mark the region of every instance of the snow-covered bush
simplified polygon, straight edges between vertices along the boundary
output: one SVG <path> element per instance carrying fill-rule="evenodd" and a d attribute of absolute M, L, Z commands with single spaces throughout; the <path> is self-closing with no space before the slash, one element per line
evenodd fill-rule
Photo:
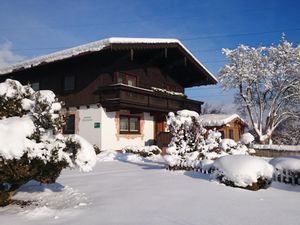
<path fill-rule="evenodd" d="M 300 173 L 300 156 L 290 156 L 286 157 L 281 157 L 273 158 L 270 162 L 274 167 L 275 169 L 282 170 L 289 170 L 293 171 L 298 172 Z"/>
<path fill-rule="evenodd" d="M 161 149 L 157 146 L 155 145 L 151 145 L 153 146 L 127 146 L 122 149 L 122 152 L 125 153 L 132 153 L 137 154 L 143 157 L 149 157 L 155 155 L 159 155 L 161 153 Z"/>
<path fill-rule="evenodd" d="M 216 130 L 210 130 L 208 131 L 202 126 L 199 114 L 193 111 L 185 110 L 177 111 L 177 115 L 171 112 L 168 114 L 167 123 L 168 127 L 173 137 L 167 149 L 167 154 L 165 157 L 170 169 L 190 169 L 202 167 L 202 160 L 212 160 L 228 154 L 248 154 L 248 148 L 244 145 L 235 143 L 233 140 L 226 139 L 227 141 L 221 139 L 221 133 Z"/>
<path fill-rule="evenodd" d="M 300 185 L 300 156 L 288 156 L 286 157 L 279 157 L 272 159 L 269 163 L 274 166 L 275 172 L 274 170 L 274 175 L 276 179 L 279 178 L 279 181 L 282 182 L 296 184 Z"/>
<path fill-rule="evenodd" d="M 252 149 L 250 149 L 245 145 L 240 142 L 236 143 L 234 140 L 230 139 L 222 139 L 219 145 L 219 149 L 220 147 L 221 151 L 223 151 L 230 155 L 248 155 L 249 153 L 253 153 L 256 152 Z"/>
<path fill-rule="evenodd" d="M 245 133 L 243 134 L 242 134 L 240 139 L 240 143 L 248 146 L 252 144 L 255 139 L 255 137 L 250 133 Z"/>
<path fill-rule="evenodd" d="M 42 183 L 53 183 L 58 177 L 62 169 L 68 167 L 78 167 L 83 171 L 90 171 L 96 162 L 95 151 L 92 145 L 79 136 L 75 135 L 66 137 L 59 133 L 63 123 L 60 119 L 58 112 L 61 108 L 61 104 L 56 99 L 53 91 L 42 91 L 34 92 L 30 86 L 23 86 L 17 81 L 8 79 L 0 85 L 0 207 L 10 203 L 13 193 L 22 185 L 32 179 L 34 179 Z"/>
<path fill-rule="evenodd" d="M 224 156 L 217 159 L 215 161 L 213 164 L 214 171 L 213 176 L 217 179 L 222 183 L 229 186 L 238 187 L 247 189 L 252 190 L 257 190 L 262 188 L 266 188 L 272 183 L 273 168 L 270 164 L 263 159 L 258 157 L 242 155 L 227 155 L 229 156 Z"/>
<path fill-rule="evenodd" d="M 169 113 L 167 120 L 167 124 L 170 131 L 173 137 L 167 149 L 167 154 L 165 157 L 170 169 L 182 169 L 197 166 L 201 151 L 204 144 L 204 135 L 206 131 L 200 123 L 199 119 L 199 114 L 193 111 L 185 110 L 181 110 L 183 111 L 178 111 L 176 116 L 173 112 Z"/>

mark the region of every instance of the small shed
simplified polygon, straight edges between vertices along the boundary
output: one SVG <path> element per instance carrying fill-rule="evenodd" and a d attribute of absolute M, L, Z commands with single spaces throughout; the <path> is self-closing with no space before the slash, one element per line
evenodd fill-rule
<path fill-rule="evenodd" d="M 204 115 L 200 115 L 200 118 L 204 127 L 207 129 L 212 129 L 216 128 L 222 135 L 222 138 L 232 139 L 237 142 L 238 141 L 239 141 L 241 136 L 244 132 L 245 127 L 247 126 L 246 122 L 242 119 L 241 119 L 239 115 L 235 114 L 202 114 Z"/>

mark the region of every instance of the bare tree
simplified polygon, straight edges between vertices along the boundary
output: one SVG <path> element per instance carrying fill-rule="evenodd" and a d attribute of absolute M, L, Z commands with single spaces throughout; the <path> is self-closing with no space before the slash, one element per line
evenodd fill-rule
<path fill-rule="evenodd" d="M 220 114 L 225 113 L 224 108 L 223 110 L 224 106 L 223 104 L 221 105 L 214 105 L 207 103 L 206 103 L 203 105 L 202 114 Z"/>
<path fill-rule="evenodd" d="M 300 120 L 291 119 L 287 119 L 287 120 L 280 124 L 273 134 L 273 138 L 274 144 L 293 145 L 300 145 Z"/>
<path fill-rule="evenodd" d="M 289 118 L 300 118 L 300 46 L 295 47 L 283 37 L 278 46 L 251 48 L 244 45 L 239 45 L 235 50 L 223 49 L 222 52 L 228 59 L 229 63 L 222 68 L 220 72 L 220 80 L 224 89 L 238 89 L 235 102 L 239 104 L 240 109 L 247 114 L 260 143 L 272 143 L 272 134 L 279 124 Z"/>

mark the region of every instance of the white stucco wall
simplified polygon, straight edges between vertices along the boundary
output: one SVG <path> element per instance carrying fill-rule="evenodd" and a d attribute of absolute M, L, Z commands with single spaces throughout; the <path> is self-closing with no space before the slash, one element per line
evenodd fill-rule
<path fill-rule="evenodd" d="M 94 145 L 95 144 L 100 147 L 101 145 L 101 125 L 102 127 L 101 118 L 101 110 L 97 107 L 93 108 L 92 106 L 91 108 L 83 109 L 79 109 L 78 112 L 78 117 L 79 115 L 78 122 L 78 134 L 85 138 L 89 142 Z M 96 128 L 94 127 L 95 123 L 100 123 L 100 128 Z"/>
<path fill-rule="evenodd" d="M 104 150 L 107 149 L 120 150 L 124 147 L 130 145 L 140 146 L 148 145 L 153 143 L 154 135 L 154 124 L 153 117 L 148 113 L 143 113 L 144 121 L 141 120 L 141 134 L 135 135 L 136 134 L 123 135 L 119 134 L 118 127 L 118 117 L 116 118 L 117 112 L 106 112 L 104 108 L 101 108 L 101 119 L 102 123 L 101 132 L 101 140 L 102 140 L 100 148 Z"/>
<path fill-rule="evenodd" d="M 119 134 L 119 112 L 108 112 L 102 107 L 96 107 L 84 108 L 77 109 L 73 112 L 76 116 L 76 132 L 83 137 L 92 144 L 96 144 L 101 150 L 113 149 L 114 150 L 120 150 L 124 147 L 129 145 L 140 146 L 149 145 L 153 144 L 154 136 L 154 118 L 148 113 L 143 113 L 141 117 L 140 124 L 141 134 Z M 95 128 L 94 126 L 96 122 L 100 123 L 100 128 Z"/>
<path fill-rule="evenodd" d="M 155 129 L 154 117 L 149 114 L 151 113 L 144 113 L 144 122 L 145 120 L 144 127 L 144 144 L 151 145 L 153 144 L 154 138 L 154 127 Z"/>
<path fill-rule="evenodd" d="M 104 108 L 101 107 L 101 120 L 102 124 L 101 131 L 101 138 L 102 140 L 100 148 L 102 150 L 115 149 L 114 147 L 116 144 L 116 140 L 115 136 L 117 131 L 116 129 L 115 120 L 116 112 L 106 112 Z"/>

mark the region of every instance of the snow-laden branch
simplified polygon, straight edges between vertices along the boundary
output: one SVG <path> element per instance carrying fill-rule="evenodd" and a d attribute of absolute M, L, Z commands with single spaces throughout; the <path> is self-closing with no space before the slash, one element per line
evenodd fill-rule
<path fill-rule="evenodd" d="M 271 139 L 272 133 L 280 123 L 289 118 L 299 116 L 300 102 L 300 47 L 295 47 L 283 38 L 280 43 L 276 46 L 252 48 L 244 45 L 240 45 L 235 49 L 231 50 L 227 49 L 223 49 L 223 54 L 228 58 L 229 63 L 222 68 L 220 72 L 220 80 L 225 90 L 238 88 L 239 92 L 236 99 L 241 107 L 248 115 L 251 123 L 260 141 L 264 142 Z"/>

